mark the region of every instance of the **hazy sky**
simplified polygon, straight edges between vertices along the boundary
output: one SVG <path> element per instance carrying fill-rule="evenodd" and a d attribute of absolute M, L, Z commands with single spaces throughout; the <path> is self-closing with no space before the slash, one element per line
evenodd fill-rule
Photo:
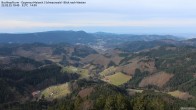
<path fill-rule="evenodd" d="M 34 7 L 22 8 L 6 8 L 0 7 L 0 32 L 32 32 L 37 31 L 60 30 L 83 30 L 89 32 L 95 32 L 102 31 L 106 32 L 123 33 L 136 33 L 163 34 L 196 33 L 196 0 L 80 0 L 87 3 L 84 5 L 49 5 Z M 25 1 L 35 1 L 33 0 L 22 0 Z M 49 0 L 52 1 L 59 1 L 57 0 Z"/>

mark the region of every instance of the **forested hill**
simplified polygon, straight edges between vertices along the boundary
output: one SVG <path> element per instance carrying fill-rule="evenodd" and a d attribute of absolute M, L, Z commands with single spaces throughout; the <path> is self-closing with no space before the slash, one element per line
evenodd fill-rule
<path fill-rule="evenodd" d="M 183 38 L 181 38 L 169 35 L 140 35 L 124 34 L 120 34 L 102 33 L 104 32 L 96 33 L 87 33 L 83 31 L 49 31 L 47 32 L 38 32 L 34 33 L 16 34 L 12 34 L 4 33 L 0 34 L 0 42 L 3 43 L 33 43 L 37 42 L 42 43 L 59 43 L 66 42 L 72 44 L 80 43 L 83 44 L 95 43 L 101 40 L 107 43 L 119 43 L 127 41 L 149 41 L 163 39 L 174 39 L 179 40 Z"/>

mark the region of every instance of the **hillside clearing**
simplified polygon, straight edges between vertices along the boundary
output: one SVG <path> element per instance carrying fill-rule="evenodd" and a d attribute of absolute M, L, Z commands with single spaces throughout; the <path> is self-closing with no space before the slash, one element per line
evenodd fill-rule
<path fill-rule="evenodd" d="M 159 72 L 159 73 L 154 74 L 150 76 L 146 77 L 139 83 L 139 87 L 145 87 L 149 85 L 153 85 L 158 87 L 162 87 L 174 76 L 171 74 L 163 72 Z"/>
<path fill-rule="evenodd" d="M 102 76 L 106 76 L 115 72 L 116 70 L 117 69 L 113 66 L 111 67 L 110 67 L 106 69 L 99 74 Z"/>
<path fill-rule="evenodd" d="M 69 87 L 68 83 L 64 83 L 66 84 L 55 85 L 57 86 L 51 86 L 47 88 L 42 91 L 40 97 L 41 95 L 40 99 L 43 95 L 45 99 L 48 100 L 58 99 L 64 97 L 71 92 L 69 88 Z"/>
<path fill-rule="evenodd" d="M 103 80 L 111 84 L 118 86 L 123 84 L 129 81 L 132 77 L 128 75 L 126 75 L 120 72 L 118 72 L 114 74 L 109 76 L 106 76 Z"/>
<path fill-rule="evenodd" d="M 181 99 L 186 100 L 193 97 L 193 95 L 192 97 L 189 93 L 185 92 L 182 92 L 178 90 L 172 92 L 168 92 L 168 94 L 177 98 Z"/>
<path fill-rule="evenodd" d="M 80 75 L 80 78 L 85 78 L 89 76 L 89 71 L 86 69 L 77 68 L 72 66 L 65 66 L 67 67 L 63 67 L 62 72 L 71 73 L 69 74 L 76 73 Z"/>

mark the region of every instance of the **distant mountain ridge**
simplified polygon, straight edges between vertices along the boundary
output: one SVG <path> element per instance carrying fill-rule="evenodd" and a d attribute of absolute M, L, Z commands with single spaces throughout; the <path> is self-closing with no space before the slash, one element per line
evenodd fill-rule
<path fill-rule="evenodd" d="M 196 38 L 192 38 L 194 39 L 182 40 L 181 41 L 170 39 L 162 39 L 158 40 L 146 41 L 136 41 L 130 42 L 128 41 L 117 46 L 117 50 L 118 49 L 125 52 L 136 52 L 141 51 L 147 49 L 154 48 L 160 46 L 175 46 L 179 47 L 184 46 L 196 47 Z"/>
<path fill-rule="evenodd" d="M 123 34 L 106 33 L 102 32 L 92 33 L 88 33 L 84 31 L 49 31 L 45 32 L 41 32 L 18 34 L 1 33 L 0 36 L 0 43 L 33 43 L 37 42 L 42 43 L 49 43 L 47 44 L 56 43 L 60 43 L 64 42 L 72 44 L 78 44 L 76 43 L 85 44 L 93 44 L 98 43 L 102 41 L 108 44 L 108 45 L 112 44 L 111 45 L 128 41 L 150 41 L 154 40 L 167 39 L 182 40 L 182 38 L 174 36 L 168 35 L 141 35 Z"/>
<path fill-rule="evenodd" d="M 0 34 L 0 42 L 7 43 L 11 42 L 14 43 L 32 43 L 36 42 L 43 43 L 56 43 L 67 42 L 71 44 L 82 42 L 84 43 L 89 42 L 94 42 L 91 40 L 93 40 L 91 35 L 86 33 L 87 32 L 81 31 L 49 31 L 47 32 L 41 32 L 33 33 L 17 34 Z"/>

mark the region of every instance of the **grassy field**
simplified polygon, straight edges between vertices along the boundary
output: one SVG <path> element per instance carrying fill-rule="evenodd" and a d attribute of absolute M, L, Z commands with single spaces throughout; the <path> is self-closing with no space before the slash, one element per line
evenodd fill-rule
<path fill-rule="evenodd" d="M 127 89 L 127 91 L 129 94 L 130 95 L 135 95 L 137 93 L 141 93 L 145 90 L 135 89 Z"/>
<path fill-rule="evenodd" d="M 106 76 L 110 74 L 115 72 L 116 70 L 117 69 L 113 66 L 110 67 L 106 69 L 99 74 L 102 76 Z"/>
<path fill-rule="evenodd" d="M 145 90 L 135 89 L 127 89 L 127 91 L 139 93 L 141 93 Z"/>
<path fill-rule="evenodd" d="M 178 90 L 172 92 L 168 92 L 168 94 L 177 98 L 183 99 L 186 100 L 189 98 L 192 98 L 192 96 L 185 92 L 182 92 Z"/>
<path fill-rule="evenodd" d="M 114 74 L 109 76 L 106 76 L 103 80 L 114 85 L 118 86 L 123 84 L 129 81 L 132 77 L 128 75 L 126 75 L 120 72 L 118 72 Z"/>
<path fill-rule="evenodd" d="M 68 83 L 64 83 L 66 84 L 62 84 L 54 86 L 49 87 L 42 91 L 41 92 L 40 99 L 43 95 L 45 99 L 48 100 L 58 99 L 64 97 L 68 94 L 70 93 L 70 89 L 69 88 Z"/>
<path fill-rule="evenodd" d="M 77 73 L 78 69 L 78 68 L 71 66 L 65 66 L 67 67 L 63 67 L 62 71 L 64 72 L 71 73 Z"/>
<path fill-rule="evenodd" d="M 89 73 L 87 69 L 75 68 L 77 67 L 70 66 L 66 66 L 68 67 L 63 67 L 62 72 L 71 73 L 69 74 L 76 73 L 81 75 L 80 79 L 81 78 L 85 78 L 89 76 Z"/>

